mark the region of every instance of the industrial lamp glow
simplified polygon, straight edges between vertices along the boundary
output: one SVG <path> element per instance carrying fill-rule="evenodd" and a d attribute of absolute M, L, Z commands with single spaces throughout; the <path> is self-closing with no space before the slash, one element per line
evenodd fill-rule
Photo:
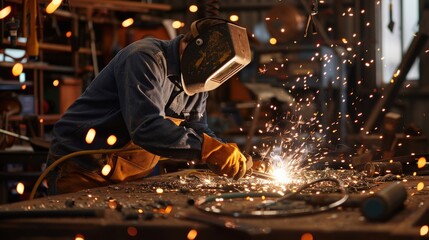
<path fill-rule="evenodd" d="M 48 4 L 48 6 L 46 8 L 46 12 L 49 14 L 51 14 L 61 5 L 62 1 L 63 0 L 52 0 L 52 2 Z"/>
<path fill-rule="evenodd" d="M 15 63 L 13 67 L 12 68 L 12 72 L 13 76 L 19 76 L 23 71 L 23 64 L 19 63 Z"/>
<path fill-rule="evenodd" d="M 0 19 L 2 19 L 6 17 L 10 14 L 11 10 L 11 6 L 8 6 L 4 7 L 4 8 L 0 10 Z"/>
<path fill-rule="evenodd" d="M 131 26 L 134 22 L 134 19 L 133 18 L 130 18 L 126 19 L 122 22 L 122 26 L 126 28 L 127 27 Z"/>

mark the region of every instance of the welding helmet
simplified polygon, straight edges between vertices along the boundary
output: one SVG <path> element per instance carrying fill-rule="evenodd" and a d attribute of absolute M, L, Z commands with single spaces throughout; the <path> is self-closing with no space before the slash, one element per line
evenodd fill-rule
<path fill-rule="evenodd" d="M 181 65 L 181 79 L 183 88 L 186 94 L 190 95 L 215 89 L 250 63 L 251 57 L 249 41 L 247 35 L 246 29 L 223 19 L 213 18 L 205 18 L 192 22 L 191 29 L 192 39 L 189 41 L 182 54 Z M 210 24 L 203 24 L 205 21 L 211 21 Z"/>

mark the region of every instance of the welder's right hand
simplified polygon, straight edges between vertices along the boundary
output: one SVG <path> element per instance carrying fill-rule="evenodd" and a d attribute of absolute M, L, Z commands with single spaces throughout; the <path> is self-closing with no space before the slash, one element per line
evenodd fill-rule
<path fill-rule="evenodd" d="M 223 143 L 213 138 L 206 134 L 203 135 L 202 156 L 201 163 L 207 163 L 210 169 L 214 172 L 219 175 L 225 175 L 233 178 L 236 180 L 243 177 L 246 173 L 247 167 L 247 160 L 245 156 L 240 151 L 236 144 L 230 143 Z"/>

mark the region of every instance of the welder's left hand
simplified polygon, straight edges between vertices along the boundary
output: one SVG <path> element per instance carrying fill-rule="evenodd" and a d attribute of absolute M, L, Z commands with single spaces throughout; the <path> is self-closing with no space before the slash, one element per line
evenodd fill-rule
<path fill-rule="evenodd" d="M 248 160 L 239 149 L 236 144 L 232 143 L 223 143 L 213 138 L 206 134 L 204 134 L 204 138 L 202 148 L 202 156 L 201 163 L 207 163 L 210 169 L 217 174 L 221 175 L 225 175 L 234 179 L 238 179 L 243 177 L 246 173 L 249 164 L 251 164 L 251 157 L 249 163 Z"/>

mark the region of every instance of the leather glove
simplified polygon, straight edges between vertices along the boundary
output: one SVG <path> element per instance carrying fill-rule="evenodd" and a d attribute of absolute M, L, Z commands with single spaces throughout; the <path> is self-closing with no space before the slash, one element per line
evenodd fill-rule
<path fill-rule="evenodd" d="M 230 143 L 223 143 L 213 138 L 206 134 L 203 134 L 202 156 L 201 163 L 207 163 L 210 169 L 215 173 L 219 175 L 226 175 L 235 179 L 236 180 L 243 177 L 246 173 L 247 167 L 247 160 L 245 156 L 240 151 L 236 144 Z"/>

